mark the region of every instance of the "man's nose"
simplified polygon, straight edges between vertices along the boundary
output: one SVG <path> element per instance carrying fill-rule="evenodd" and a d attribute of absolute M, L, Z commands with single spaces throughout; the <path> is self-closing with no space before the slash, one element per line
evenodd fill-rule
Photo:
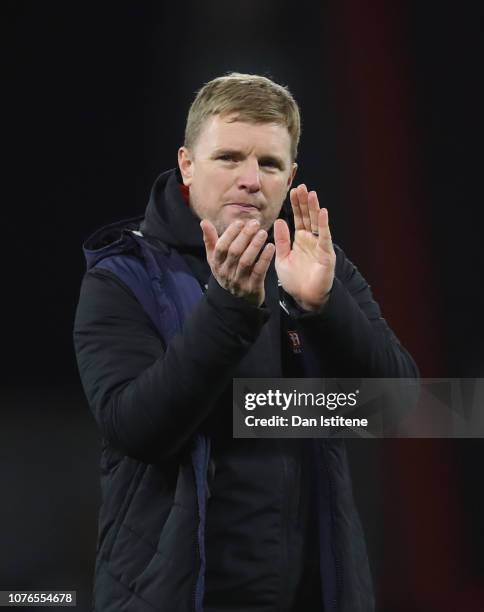
<path fill-rule="evenodd" d="M 246 190 L 250 192 L 254 192 L 259 191 L 261 187 L 260 174 L 260 169 L 258 160 L 245 160 L 239 167 L 239 175 L 237 181 L 238 187 Z"/>

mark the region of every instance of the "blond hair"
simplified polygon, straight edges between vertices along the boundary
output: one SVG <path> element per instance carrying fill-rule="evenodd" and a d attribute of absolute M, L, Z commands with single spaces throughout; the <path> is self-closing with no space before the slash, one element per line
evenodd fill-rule
<path fill-rule="evenodd" d="M 287 87 L 282 86 L 263 76 L 233 72 L 214 79 L 205 84 L 198 92 L 190 107 L 185 128 L 185 146 L 190 149 L 195 145 L 205 121 L 210 117 L 216 115 L 234 115 L 233 121 L 239 120 L 254 123 L 277 123 L 287 128 L 291 139 L 291 152 L 292 160 L 296 159 L 301 130 L 301 123 L 298 105 Z"/>

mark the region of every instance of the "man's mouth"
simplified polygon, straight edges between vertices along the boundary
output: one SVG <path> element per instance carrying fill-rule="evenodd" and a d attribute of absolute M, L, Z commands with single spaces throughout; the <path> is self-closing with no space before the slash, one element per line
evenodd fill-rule
<path fill-rule="evenodd" d="M 258 210 L 261 208 L 260 207 L 254 204 L 242 202 L 231 202 L 227 204 L 227 206 L 231 206 L 239 208 L 239 209 L 248 211 L 253 210 Z"/>

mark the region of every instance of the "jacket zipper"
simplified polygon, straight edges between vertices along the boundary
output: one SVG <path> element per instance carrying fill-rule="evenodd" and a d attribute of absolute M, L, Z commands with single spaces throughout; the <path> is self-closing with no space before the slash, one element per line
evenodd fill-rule
<path fill-rule="evenodd" d="M 194 612 L 200 612 L 203 610 L 203 602 L 205 594 L 206 553 L 204 542 L 202 542 L 204 549 L 204 567 L 202 568 L 202 558 L 200 547 L 200 543 L 205 537 L 208 497 L 210 497 L 210 493 L 208 481 L 209 477 L 211 448 L 210 450 L 210 439 L 206 436 L 200 434 L 196 444 L 200 444 L 203 446 L 202 451 L 202 456 L 199 460 L 203 459 L 203 486 L 199 492 L 197 481 L 197 471 L 192 454 L 192 464 L 194 471 L 195 484 L 199 518 L 195 538 L 195 544 L 196 558 L 198 558 L 200 565 L 196 576 L 193 593 Z M 200 611 L 197 608 L 197 598 L 199 582 L 203 572 L 203 588 L 201 594 Z M 200 509 L 200 499 L 203 495 L 203 514 Z M 203 515 L 203 532 L 202 529 L 202 513 Z"/>
<path fill-rule="evenodd" d="M 197 600 L 196 602 L 197 589 L 199 574 L 199 570 L 195 575 L 194 585 L 192 590 L 193 612 L 197 612 Z M 194 543 L 195 553 L 195 559 L 200 559 L 200 554 L 198 542 L 198 526 L 195 533 Z"/>

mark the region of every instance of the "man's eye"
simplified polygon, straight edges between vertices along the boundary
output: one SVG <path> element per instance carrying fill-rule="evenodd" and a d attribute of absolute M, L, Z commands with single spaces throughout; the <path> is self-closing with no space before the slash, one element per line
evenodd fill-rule
<path fill-rule="evenodd" d="M 273 168 L 278 168 L 279 166 L 279 165 L 276 161 L 272 160 L 262 160 L 260 163 L 261 167 L 262 166 Z"/>
<path fill-rule="evenodd" d="M 233 156 L 229 154 L 224 154 L 219 156 L 218 155 L 218 159 L 222 160 L 223 161 L 234 161 L 234 156 Z"/>

